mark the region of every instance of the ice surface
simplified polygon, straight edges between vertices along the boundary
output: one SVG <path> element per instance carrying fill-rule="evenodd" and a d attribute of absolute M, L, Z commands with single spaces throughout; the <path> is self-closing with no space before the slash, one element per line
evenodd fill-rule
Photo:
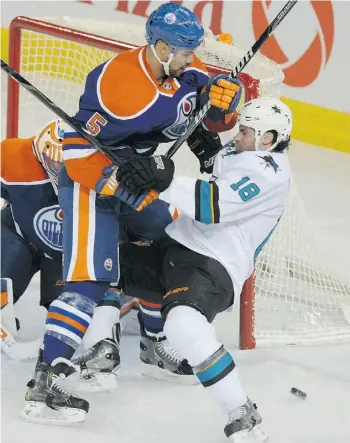
<path fill-rule="evenodd" d="M 78 427 L 46 426 L 22 422 L 18 414 L 23 405 L 25 386 L 32 374 L 35 361 L 19 362 L 10 361 L 6 356 L 2 356 L 1 393 L 2 443 L 19 443 L 24 440 L 31 443 L 69 443 L 79 441 L 87 443 L 134 443 L 138 442 L 149 443 L 224 443 L 223 427 L 225 418 L 218 407 L 201 386 L 184 386 L 142 378 L 139 371 L 139 342 L 137 336 L 125 336 L 122 342 L 122 365 L 118 389 L 111 393 L 89 393 L 85 396 L 90 402 L 90 411 L 84 424 Z M 249 351 L 233 351 L 248 393 L 259 406 L 271 443 L 350 443 L 350 430 L 348 424 L 350 417 L 350 342 L 326 345 L 294 347 L 274 347 Z M 37 279 L 16 307 L 22 326 L 20 338 L 27 341 L 43 333 L 45 310 L 38 306 L 38 285 Z M 302 400 L 288 393 L 293 386 L 307 392 L 307 400 Z"/>

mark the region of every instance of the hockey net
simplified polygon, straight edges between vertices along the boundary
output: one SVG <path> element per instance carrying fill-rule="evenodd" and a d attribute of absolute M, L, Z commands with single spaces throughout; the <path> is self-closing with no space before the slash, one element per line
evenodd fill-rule
<path fill-rule="evenodd" d="M 328 260 L 326 256 L 318 252 L 318 244 L 294 182 L 292 181 L 289 202 L 277 228 L 256 261 L 254 276 L 247 281 L 241 296 L 240 313 L 240 346 L 244 349 L 255 347 L 255 340 L 267 343 L 279 342 L 296 343 L 309 339 L 350 338 L 350 283 L 347 275 L 342 275 Z M 18 16 L 12 23 L 10 29 L 9 64 L 19 72 L 70 115 L 76 113 L 80 95 L 83 91 L 85 79 L 89 71 L 115 54 L 145 44 L 144 28 L 132 24 L 78 20 L 67 17 L 59 22 L 54 18 L 43 21 Z M 8 92 L 7 137 L 28 137 L 36 134 L 54 115 L 26 91 L 10 80 Z M 247 67 L 244 74 L 240 76 L 244 89 L 242 102 L 258 96 L 270 96 L 279 97 L 283 74 L 278 65 L 258 53 Z M 232 70 L 246 52 L 233 46 L 217 42 L 209 31 L 204 46 L 199 49 L 198 55 L 212 74 Z M 184 146 L 175 156 L 176 163 L 185 173 L 196 174 L 198 170 L 197 161 Z M 225 134 L 224 139 L 233 136 Z"/>

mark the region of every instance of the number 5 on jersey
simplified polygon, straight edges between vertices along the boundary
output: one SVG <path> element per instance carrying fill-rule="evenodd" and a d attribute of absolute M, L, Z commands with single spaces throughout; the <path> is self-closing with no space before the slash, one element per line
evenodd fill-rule
<path fill-rule="evenodd" d="M 239 182 L 235 183 L 232 184 L 231 187 L 234 191 L 238 191 L 238 193 L 242 201 L 248 201 L 259 194 L 260 193 L 260 189 L 256 184 L 252 182 L 247 184 L 246 183 L 250 181 L 250 178 L 247 176 L 242 178 Z"/>
<path fill-rule="evenodd" d="M 105 126 L 107 124 L 107 120 L 104 119 L 100 114 L 96 112 L 89 120 L 86 125 L 88 130 L 90 131 L 88 132 L 94 136 L 96 136 L 101 130 L 101 126 Z"/>

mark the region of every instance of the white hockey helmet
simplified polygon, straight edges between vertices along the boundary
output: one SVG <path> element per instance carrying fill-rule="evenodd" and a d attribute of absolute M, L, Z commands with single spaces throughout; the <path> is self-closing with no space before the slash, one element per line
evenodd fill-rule
<path fill-rule="evenodd" d="M 258 146 L 261 138 L 267 131 L 277 131 L 277 138 L 271 147 L 264 152 L 271 151 L 281 142 L 289 139 L 292 128 L 292 115 L 289 107 L 279 100 L 275 98 L 267 97 L 263 97 L 247 102 L 240 110 L 238 116 L 238 124 L 246 126 L 255 130 L 255 149 L 259 150 Z"/>

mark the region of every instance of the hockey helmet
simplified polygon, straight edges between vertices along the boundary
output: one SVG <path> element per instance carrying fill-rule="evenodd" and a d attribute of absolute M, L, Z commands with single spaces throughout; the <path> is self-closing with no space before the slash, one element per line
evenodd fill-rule
<path fill-rule="evenodd" d="M 272 151 L 280 142 L 289 140 L 290 135 L 292 128 L 292 115 L 289 107 L 279 100 L 271 97 L 263 97 L 247 102 L 240 110 L 238 116 L 238 124 L 246 126 L 255 130 L 255 149 L 259 150 L 258 146 L 261 138 L 267 131 L 276 131 L 277 137 L 275 141 L 267 151 Z"/>
<path fill-rule="evenodd" d="M 173 3 L 165 3 L 152 12 L 147 21 L 146 26 L 146 39 L 149 45 L 155 45 L 158 40 L 162 40 L 170 46 L 173 53 L 180 47 L 183 48 L 195 49 L 203 42 L 204 36 L 204 28 L 195 14 L 186 7 Z"/>

